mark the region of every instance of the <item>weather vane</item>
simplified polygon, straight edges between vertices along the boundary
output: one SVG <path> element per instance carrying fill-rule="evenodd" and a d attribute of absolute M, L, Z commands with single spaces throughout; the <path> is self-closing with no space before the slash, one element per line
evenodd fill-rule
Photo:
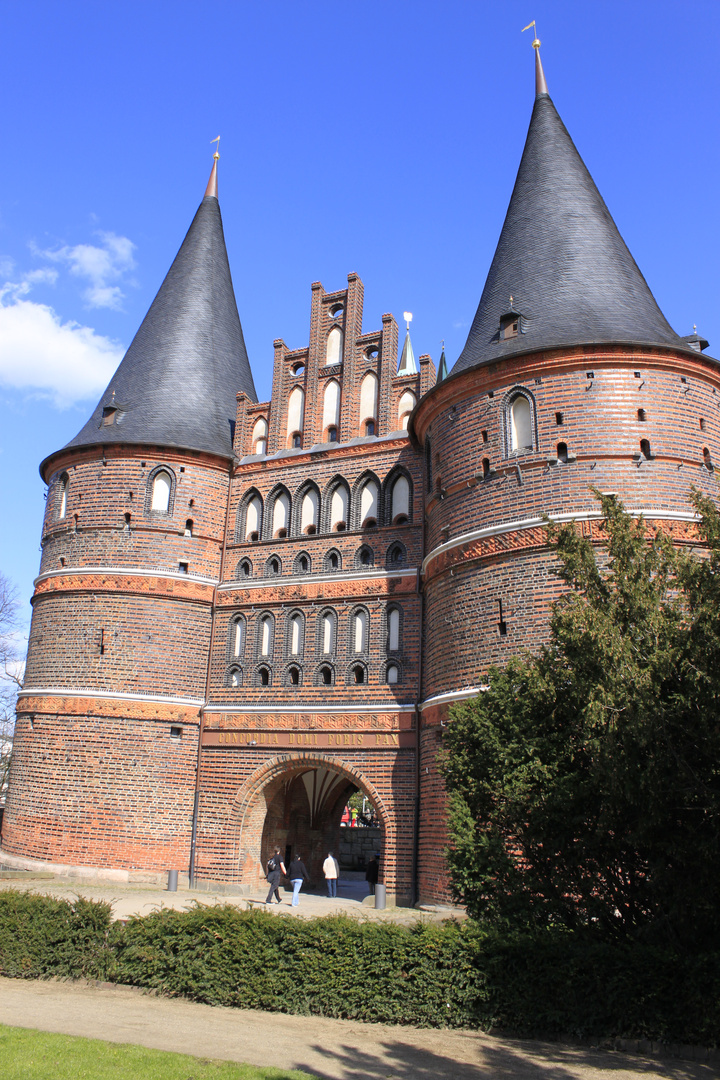
<path fill-rule="evenodd" d="M 535 19 L 529 24 L 520 32 L 524 32 L 528 29 L 532 27 L 534 30 L 534 39 L 532 43 L 533 48 L 537 49 L 540 47 L 541 43 L 537 35 L 536 24 Z"/>
<path fill-rule="evenodd" d="M 412 320 L 413 316 L 411 312 L 403 311 L 403 317 L 406 322 L 407 330 L 409 333 L 409 325 Z"/>
<path fill-rule="evenodd" d="M 211 141 L 211 144 L 215 143 L 216 145 L 217 143 L 215 152 L 213 156 L 215 160 L 218 160 L 220 156 L 219 153 L 219 142 L 221 137 L 219 136 Z"/>

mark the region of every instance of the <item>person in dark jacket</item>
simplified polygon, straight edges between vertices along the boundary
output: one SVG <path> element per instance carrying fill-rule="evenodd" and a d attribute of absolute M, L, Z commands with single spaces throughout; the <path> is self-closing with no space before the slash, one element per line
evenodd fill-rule
<path fill-rule="evenodd" d="M 374 895 L 375 891 L 375 887 L 378 881 L 379 866 L 376 855 L 373 855 L 368 863 L 365 876 L 369 886 L 370 895 Z"/>
<path fill-rule="evenodd" d="M 286 870 L 281 857 L 280 849 L 276 847 L 267 864 L 267 879 L 270 886 L 268 894 L 265 903 L 272 904 L 273 892 L 279 905 L 281 901 L 279 890 L 279 886 L 281 875 L 286 875 Z"/>
<path fill-rule="evenodd" d="M 293 896 L 291 906 L 298 906 L 299 902 L 299 894 L 303 881 L 310 881 L 306 868 L 301 858 L 300 853 L 296 853 L 289 866 L 288 873 L 293 889 Z"/>

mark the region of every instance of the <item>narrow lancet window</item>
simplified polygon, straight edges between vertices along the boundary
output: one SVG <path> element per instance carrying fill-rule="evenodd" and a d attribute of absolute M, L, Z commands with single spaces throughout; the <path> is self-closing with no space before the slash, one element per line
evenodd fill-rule
<path fill-rule="evenodd" d="M 172 480 L 168 472 L 162 470 L 155 475 L 153 482 L 151 509 L 152 511 L 164 513 L 168 513 L 172 484 Z"/>

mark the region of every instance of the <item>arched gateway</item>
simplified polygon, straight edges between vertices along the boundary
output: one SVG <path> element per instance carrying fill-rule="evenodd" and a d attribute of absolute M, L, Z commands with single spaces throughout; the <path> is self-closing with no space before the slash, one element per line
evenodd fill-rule
<path fill-rule="evenodd" d="M 331 755 L 299 754 L 272 758 L 260 765 L 238 792 L 229 812 L 223 846 L 227 855 L 226 879 L 246 890 L 256 890 L 264 880 L 264 867 L 274 846 L 278 846 L 285 857 L 300 851 L 314 883 L 322 882 L 322 863 L 329 849 L 338 852 L 341 838 L 341 815 L 353 791 L 361 791 L 370 799 L 381 822 L 382 848 L 393 848 L 393 832 L 390 814 L 379 793 L 363 774 L 349 763 Z"/>

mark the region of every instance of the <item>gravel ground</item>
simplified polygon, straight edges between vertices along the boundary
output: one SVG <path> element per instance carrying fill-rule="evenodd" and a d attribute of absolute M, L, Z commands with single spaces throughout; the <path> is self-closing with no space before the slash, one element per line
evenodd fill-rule
<path fill-rule="evenodd" d="M 674 1060 L 654 1060 L 622 1053 L 495 1037 L 476 1032 L 398 1027 L 216 1007 L 149 995 L 135 988 L 80 982 L 12 980 L 0 977 L 0 1023 L 21 1027 L 141 1045 L 204 1057 L 303 1070 L 325 1080 L 480 1080 L 640 1080 L 708 1080 L 718 1074 L 707 1065 Z"/>

